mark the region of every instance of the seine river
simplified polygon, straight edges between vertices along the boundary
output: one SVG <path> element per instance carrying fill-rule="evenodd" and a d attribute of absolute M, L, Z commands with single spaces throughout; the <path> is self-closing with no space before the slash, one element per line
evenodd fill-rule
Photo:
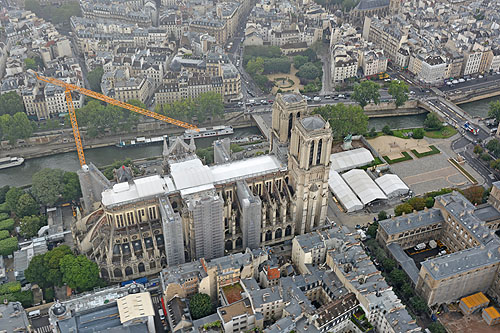
<path fill-rule="evenodd" d="M 44 168 L 59 168 L 68 171 L 75 171 L 79 169 L 79 164 L 76 152 L 71 152 L 28 160 L 21 166 L 8 169 L 0 170 L 0 186 L 8 185 L 15 186 L 20 186 L 29 184 L 34 173 Z M 91 161 L 98 166 L 102 166 L 111 164 L 117 160 L 122 160 L 127 158 L 136 159 L 162 155 L 162 145 L 153 145 L 151 146 L 129 148 L 118 148 L 114 146 L 87 150 L 85 152 L 87 160 Z M 422 126 L 426 116 L 426 114 L 421 115 L 393 117 L 375 118 L 369 120 L 369 130 L 374 126 L 376 130 L 380 130 L 386 125 L 394 129 L 399 128 L 409 128 Z M 486 117 L 488 112 L 489 103 L 500 98 L 491 98 L 483 100 L 460 105 L 465 111 L 474 116 Z M 257 127 L 252 127 L 243 129 L 236 129 L 232 137 L 243 137 L 254 134 L 260 133 Z M 215 138 L 196 139 L 196 144 L 198 148 L 204 148 L 210 146 Z"/>

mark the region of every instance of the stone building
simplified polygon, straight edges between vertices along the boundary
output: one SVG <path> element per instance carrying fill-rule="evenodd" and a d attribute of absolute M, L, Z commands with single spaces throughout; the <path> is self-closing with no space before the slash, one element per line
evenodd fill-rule
<path fill-rule="evenodd" d="M 479 291 L 486 292 L 497 299 L 500 295 L 500 239 L 494 234 L 498 227 L 500 219 L 500 213 L 497 209 L 500 195 L 500 183 L 496 182 L 493 186 L 489 203 L 477 206 L 472 205 L 464 196 L 457 192 L 436 197 L 434 208 L 427 209 L 380 222 L 376 239 L 385 246 L 414 283 L 417 291 L 423 296 L 429 306 L 434 306 L 455 301 L 463 297 Z M 432 239 L 438 240 L 446 246 L 449 254 L 432 257 L 422 262 L 420 270 L 414 265 L 408 264 L 408 259 L 412 261 L 403 250 L 424 242 L 428 242 Z"/>
<path fill-rule="evenodd" d="M 99 265 L 102 277 L 114 281 L 127 280 L 156 273 L 163 267 L 200 258 L 212 259 L 251 248 L 272 245 L 291 240 L 295 234 L 302 234 L 320 228 L 325 221 L 328 193 L 328 181 L 332 138 L 329 124 L 319 116 L 308 116 L 307 104 L 300 94 L 278 94 L 273 109 L 272 153 L 243 160 L 207 166 L 195 155 L 195 143 L 186 144 L 181 138 L 164 147 L 164 166 L 165 174 L 133 179 L 113 185 L 102 192 L 100 203 L 88 199 L 89 214 L 76 222 L 73 229 L 79 251 L 87 255 Z M 178 255 L 183 246 L 183 257 Z M 81 186 L 93 188 L 90 183 Z M 177 238 L 182 234 L 182 242 Z M 96 205 L 100 207 L 92 211 Z"/>

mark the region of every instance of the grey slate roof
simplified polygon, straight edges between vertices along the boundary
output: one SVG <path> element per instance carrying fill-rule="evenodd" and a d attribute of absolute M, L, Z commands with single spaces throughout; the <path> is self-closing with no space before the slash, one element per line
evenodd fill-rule
<path fill-rule="evenodd" d="M 389 0 L 361 0 L 356 7 L 357 10 L 369 10 L 384 7 L 389 6 Z"/>
<path fill-rule="evenodd" d="M 436 208 L 432 208 L 427 211 L 421 211 L 416 213 L 412 213 L 397 217 L 393 220 L 394 219 L 387 219 L 379 222 L 379 226 L 389 235 L 393 235 L 410 230 L 444 221 L 442 214 L 440 210 Z"/>
<path fill-rule="evenodd" d="M 0 305 L 0 330 L 5 330 L 5 332 L 15 332 L 19 329 L 24 328 L 23 332 L 24 331 L 28 331 L 28 326 L 30 326 L 26 313 L 23 308 L 20 302 L 10 302 L 6 305 L 2 303 Z"/>
<path fill-rule="evenodd" d="M 413 259 L 409 257 L 398 243 L 391 243 L 387 245 L 387 247 L 391 254 L 403 269 L 408 276 L 409 276 L 412 281 L 415 286 L 418 280 L 419 270 L 416 265 Z"/>
<path fill-rule="evenodd" d="M 500 241 L 498 238 L 486 246 L 480 246 L 464 250 L 422 262 L 422 266 L 425 267 L 435 280 L 443 279 L 456 274 L 459 272 L 462 273 L 485 266 L 500 262 Z"/>
<path fill-rule="evenodd" d="M 305 129 L 311 131 L 324 128 L 326 122 L 320 117 L 318 116 L 311 116 L 309 117 L 303 118 L 302 117 L 301 122 Z"/>

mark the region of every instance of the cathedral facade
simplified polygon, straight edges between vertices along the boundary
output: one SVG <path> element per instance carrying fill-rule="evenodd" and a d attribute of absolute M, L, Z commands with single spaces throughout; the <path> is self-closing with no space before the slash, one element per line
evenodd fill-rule
<path fill-rule="evenodd" d="M 164 174 L 132 179 L 114 184 L 103 191 L 98 202 L 89 207 L 99 207 L 83 217 L 78 216 L 73 231 L 78 250 L 98 263 L 102 277 L 111 281 L 129 280 L 159 272 L 162 267 L 174 265 L 201 258 L 208 260 L 252 248 L 274 245 L 291 239 L 296 235 L 312 231 L 322 226 L 325 222 L 328 194 L 328 180 L 332 139 L 329 124 L 318 115 L 309 115 L 306 101 L 298 94 L 278 94 L 273 109 L 270 143 L 270 154 L 211 166 L 204 165 L 196 155 L 194 141 L 188 144 L 179 138 L 164 147 Z M 88 176 L 84 172 L 99 172 L 94 169 L 81 172 L 80 178 L 86 180 L 100 177 Z M 93 184 L 81 184 L 84 188 Z"/>

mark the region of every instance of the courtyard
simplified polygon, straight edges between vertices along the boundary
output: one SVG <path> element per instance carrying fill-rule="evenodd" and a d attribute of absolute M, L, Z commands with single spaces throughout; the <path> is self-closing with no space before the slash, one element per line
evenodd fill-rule
<path fill-rule="evenodd" d="M 391 170 L 403 180 L 416 195 L 420 195 L 432 191 L 434 191 L 449 187 L 463 187 L 471 184 L 467 178 L 455 167 L 447 160 L 451 157 L 442 149 L 440 149 L 441 153 L 419 158 L 410 151 L 415 150 L 419 153 L 423 153 L 430 150 L 429 146 L 437 143 L 435 139 L 429 142 L 425 139 L 404 139 L 391 136 L 381 136 L 368 141 L 382 156 L 386 156 L 393 160 L 403 157 L 403 151 L 413 159 L 391 164 Z"/>

